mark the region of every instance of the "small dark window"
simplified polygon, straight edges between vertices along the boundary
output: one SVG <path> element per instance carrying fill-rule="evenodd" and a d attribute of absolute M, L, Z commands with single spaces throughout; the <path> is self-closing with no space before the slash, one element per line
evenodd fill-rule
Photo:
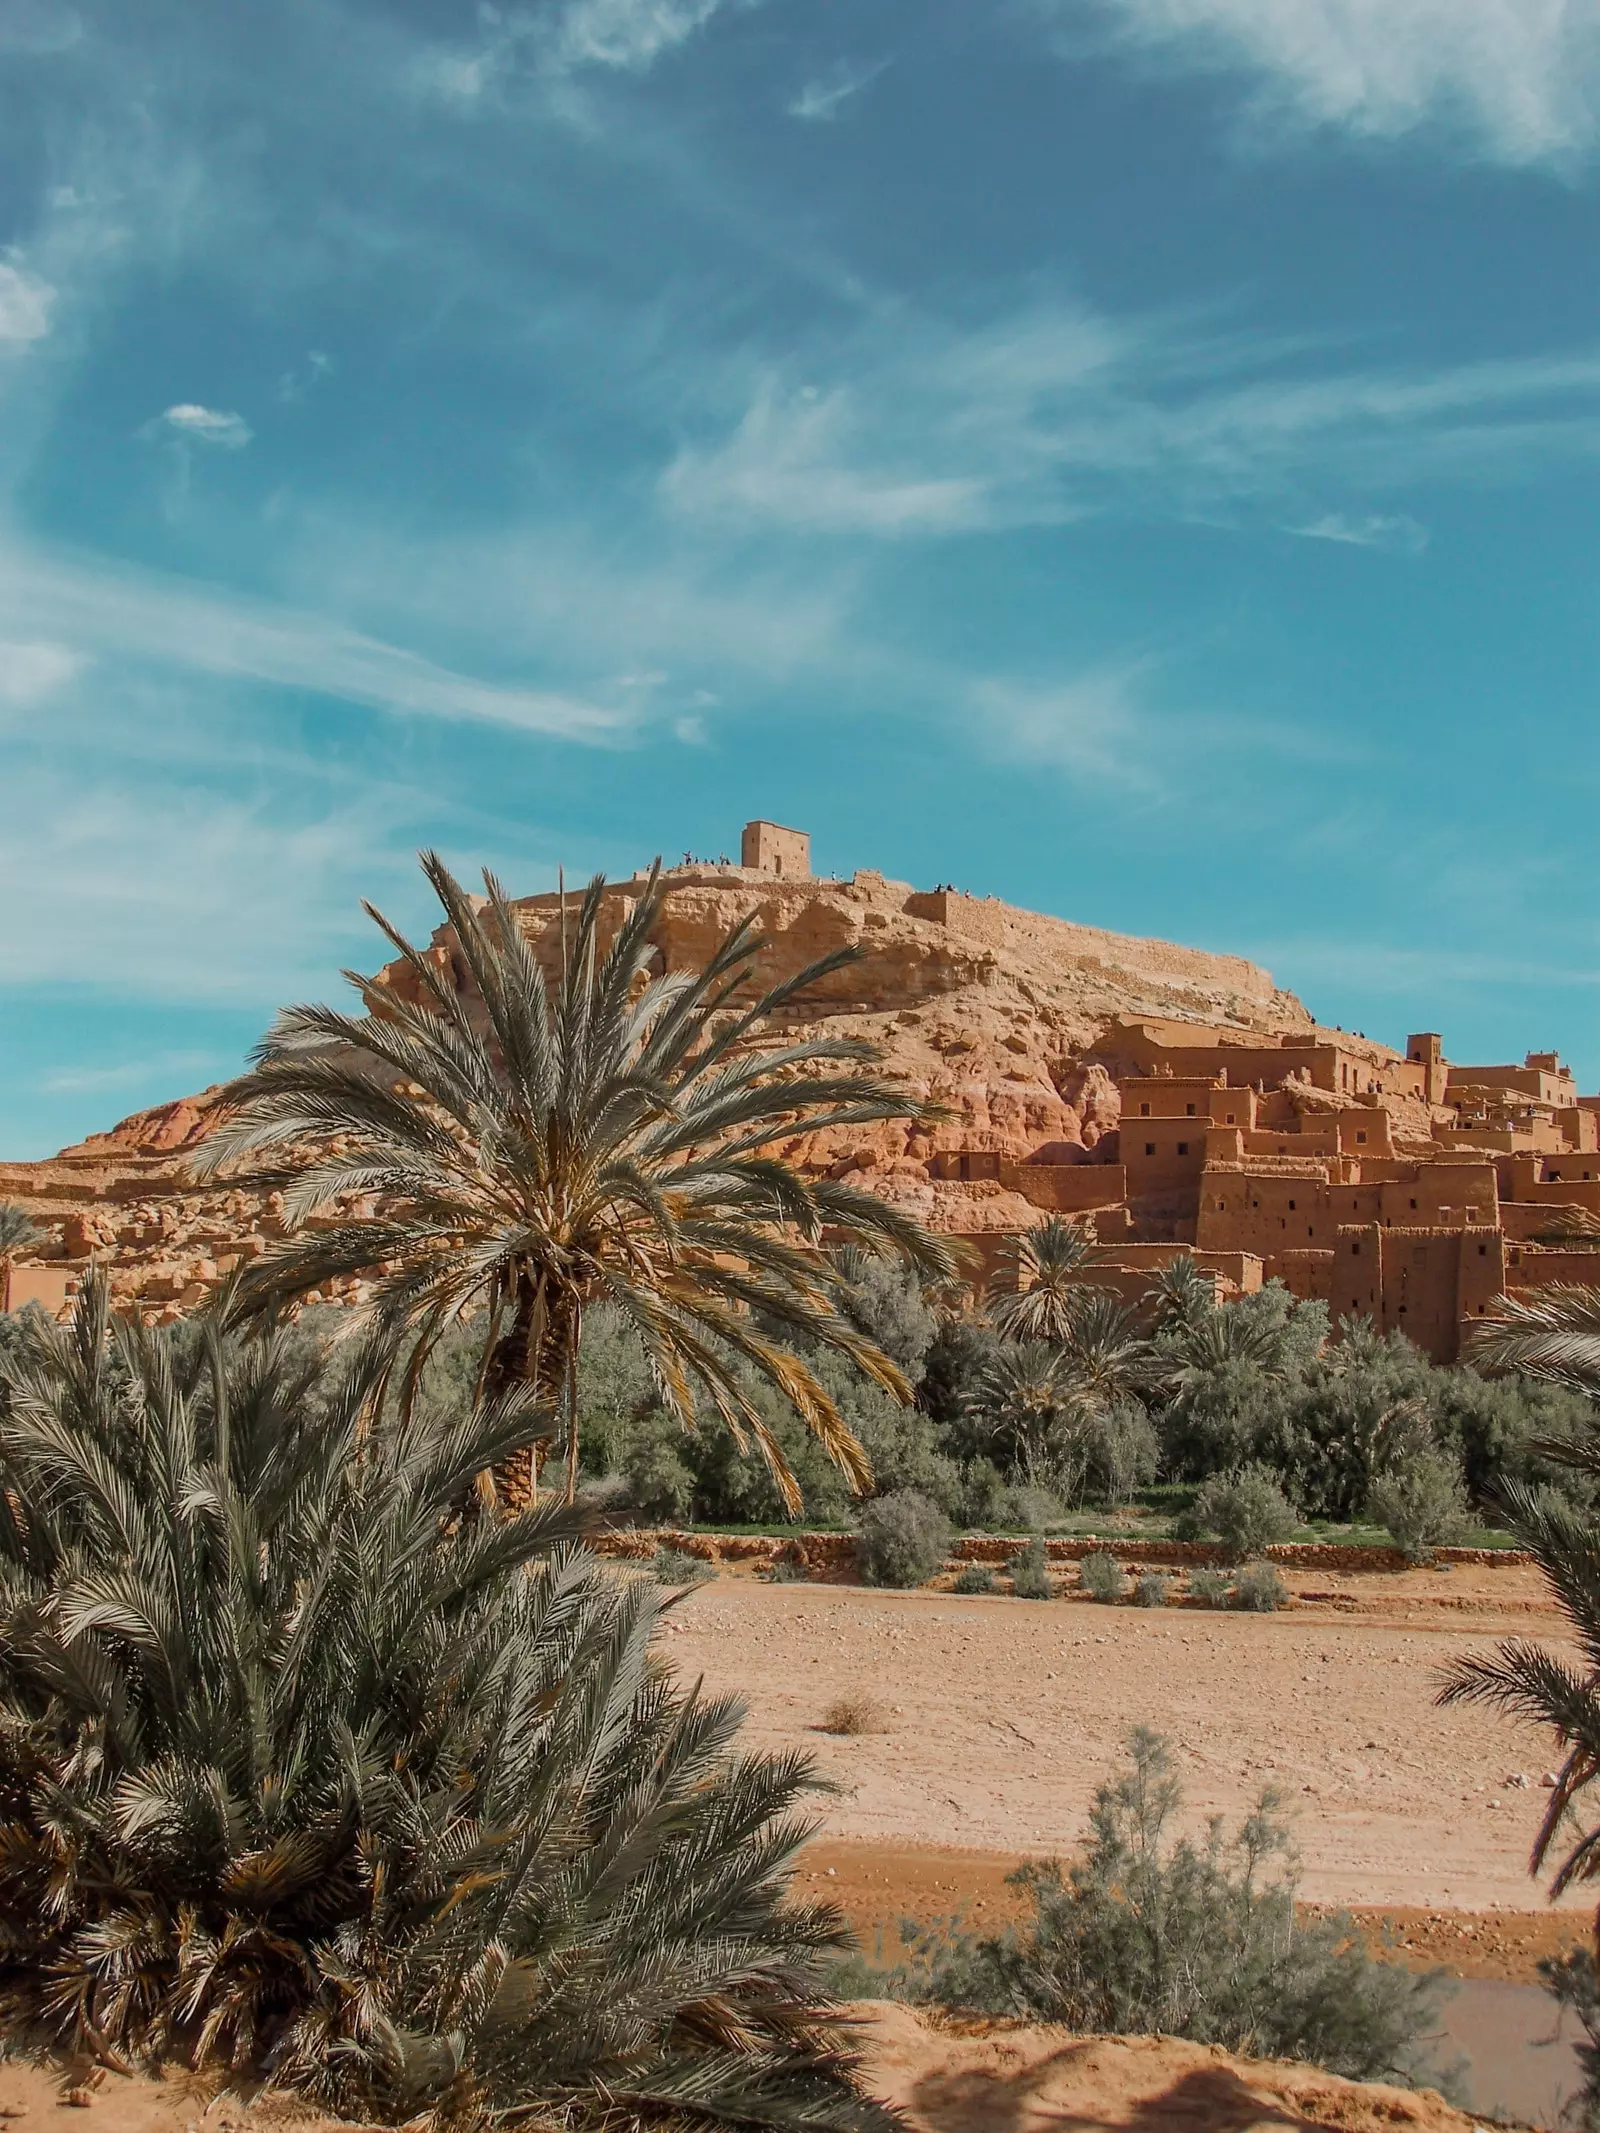
<path fill-rule="evenodd" d="M 1236 1122 L 1235 1114 L 1230 1113 L 1226 1115 L 1226 1123 L 1233 1126 Z"/>
<path fill-rule="evenodd" d="M 1152 1158 L 1155 1154 L 1155 1144 L 1146 1143 L 1144 1149 L 1145 1155 Z"/>
<path fill-rule="evenodd" d="M 1409 1202 L 1410 1209 L 1414 1211 L 1418 1208 L 1418 1202 L 1416 1198 L 1411 1198 Z"/>
<path fill-rule="evenodd" d="M 1177 1144 L 1177 1155 L 1186 1157 L 1189 1152 L 1189 1142 L 1180 1140 Z"/>
<path fill-rule="evenodd" d="M 1480 1243 L 1478 1247 L 1478 1254 L 1483 1257 L 1487 1257 L 1487 1244 Z"/>
<path fill-rule="evenodd" d="M 1140 1116 L 1150 1116 L 1150 1106 L 1148 1101 L 1140 1104 Z"/>
<path fill-rule="evenodd" d="M 1367 1140 L 1367 1133 L 1363 1130 L 1358 1130 L 1355 1137 L 1358 1144 L 1364 1144 Z"/>
<path fill-rule="evenodd" d="M 1186 1115 L 1191 1117 L 1196 1115 L 1196 1106 L 1192 1103 L 1186 1104 Z"/>
<path fill-rule="evenodd" d="M 1294 1198 L 1289 1198 L 1288 1205 L 1290 1211 L 1296 1211 L 1296 1202 Z"/>
<path fill-rule="evenodd" d="M 1560 1169 L 1550 1168 L 1547 1172 L 1547 1176 L 1550 1181 L 1560 1181 L 1561 1177 Z"/>
<path fill-rule="evenodd" d="M 1353 1242 L 1351 1248 L 1352 1256 L 1360 1256 L 1361 1247 L 1359 1242 Z"/>

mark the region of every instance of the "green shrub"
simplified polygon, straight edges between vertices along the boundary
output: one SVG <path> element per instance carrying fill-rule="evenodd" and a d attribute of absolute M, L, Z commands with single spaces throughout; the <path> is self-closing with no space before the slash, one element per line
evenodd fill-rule
<path fill-rule="evenodd" d="M 1032 1919 L 996 1937 L 979 1939 L 954 1926 L 910 1936 L 913 1957 L 893 1981 L 902 1995 L 1000 2015 L 1049 2020 L 1079 2033 L 1172 2034 L 1251 2055 L 1302 2059 L 1355 2079 L 1439 2080 L 1424 2054 L 1443 1990 L 1442 1973 L 1420 1976 L 1369 1958 L 1349 1918 L 1296 1919 L 1292 1871 L 1270 1872 L 1273 1858 L 1289 1858 L 1288 1835 L 1269 1791 L 1230 1841 L 1216 1824 L 1204 1844 L 1167 1836 L 1182 1799 L 1165 1742 L 1143 1728 L 1131 1735 L 1132 1770 L 1100 1786 L 1091 1809 L 1089 1843 L 1065 1869 L 1057 1862 L 1026 1865 L 1010 1878 L 1033 1904 Z"/>
<path fill-rule="evenodd" d="M 1042 1536 L 1036 1536 L 1028 1545 L 1011 1558 L 1008 1567 L 1013 1593 L 1018 1599 L 1047 1600 L 1053 1596 L 1053 1588 L 1049 1574 L 1046 1547 Z"/>
<path fill-rule="evenodd" d="M 808 1573 L 805 1565 L 785 1558 L 774 1558 L 770 1564 L 767 1572 L 768 1582 L 783 1584 L 808 1581 Z"/>
<path fill-rule="evenodd" d="M 1244 1566 L 1234 1577 L 1230 1605 L 1242 1611 L 1265 1612 L 1277 1611 L 1287 1603 L 1289 1596 L 1288 1590 L 1276 1567 L 1268 1562 Z"/>
<path fill-rule="evenodd" d="M 1215 1536 L 1231 1560 L 1241 1561 L 1261 1553 L 1266 1547 L 1286 1541 L 1298 1526 L 1298 1515 L 1271 1470 L 1259 1464 L 1247 1464 L 1225 1475 L 1215 1476 L 1202 1486 L 1180 1524 L 1192 1537 Z"/>
<path fill-rule="evenodd" d="M 1134 1595 L 1136 1604 L 1145 1608 L 1164 1607 L 1169 1603 L 1174 1580 L 1164 1573 L 1153 1570 L 1145 1570 L 1138 1579 Z"/>
<path fill-rule="evenodd" d="M 975 1562 L 966 1564 L 955 1579 L 953 1589 L 957 1593 L 964 1595 L 976 1595 L 991 1594 L 997 1589 L 994 1568 L 988 1564 Z"/>
<path fill-rule="evenodd" d="M 678 1684 L 653 1646 L 665 1599 L 649 1578 L 612 1578 L 581 1543 L 583 1514 L 554 1500 L 491 1524 L 463 1514 L 477 1477 L 526 1441 L 532 1411 L 519 1396 L 441 1424 L 426 1407 L 370 1428 L 377 1359 L 355 1345 L 307 1367 L 277 1335 L 237 1344 L 208 1323 L 193 1340 L 110 1322 L 107 1285 L 95 1279 L 67 1329 L 45 1326 L 5 1359 L 10 1406 L 0 1450 L 0 1917 L 12 2010 L 105 2057 L 207 2059 L 359 2119 L 465 2129 L 513 2115 L 579 2132 L 622 2121 L 851 2129 L 882 2123 L 828 2047 L 823 1964 L 848 1942 L 836 1913 L 786 1900 L 811 1774 L 802 1761 L 736 1752 L 737 1709 Z"/>
<path fill-rule="evenodd" d="M 1062 1522 L 1067 1514 L 1062 1501 L 1051 1491 L 1037 1484 L 1023 1483 L 1006 1488 L 1001 1505 L 1004 1523 L 1008 1527 L 1039 1533 Z"/>
<path fill-rule="evenodd" d="M 1387 1529 L 1400 1549 L 1412 1562 L 1427 1562 L 1434 1548 L 1458 1541 L 1468 1527 L 1470 1515 L 1458 1462 L 1441 1451 L 1427 1448 L 1413 1453 L 1375 1481 L 1367 1504 L 1370 1521 Z"/>
<path fill-rule="evenodd" d="M 663 1545 L 657 1549 L 650 1562 L 651 1573 L 657 1582 L 663 1585 L 676 1587 L 702 1583 L 716 1576 L 714 1566 L 703 1558 L 684 1550 Z"/>
<path fill-rule="evenodd" d="M 930 1498 L 915 1490 L 903 1489 L 873 1500 L 862 1509 L 859 1525 L 858 1563 L 865 1582 L 879 1586 L 910 1588 L 927 1582 L 941 1567 L 955 1538 L 948 1518 Z"/>
<path fill-rule="evenodd" d="M 1232 1582 L 1227 1572 L 1207 1566 L 1193 1570 L 1188 1576 L 1188 1591 L 1190 1598 L 1200 1605 L 1210 1608 L 1222 1608 L 1228 1606 Z"/>
<path fill-rule="evenodd" d="M 1112 1603 L 1122 1598 L 1127 1591 L 1127 1581 L 1121 1567 L 1108 1552 L 1096 1551 L 1085 1556 L 1080 1563 L 1080 1584 L 1093 1600 Z"/>

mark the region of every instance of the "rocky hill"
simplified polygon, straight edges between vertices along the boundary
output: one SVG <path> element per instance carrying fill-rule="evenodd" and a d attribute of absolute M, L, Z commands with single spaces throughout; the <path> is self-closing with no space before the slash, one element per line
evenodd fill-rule
<path fill-rule="evenodd" d="M 1104 1160 L 1114 1153 L 1118 1113 L 1114 1056 L 1096 1045 L 1118 1018 L 1167 1021 L 1262 1034 L 1313 1031 L 1306 1008 L 1244 959 L 1114 934 L 947 890 L 917 891 L 865 870 L 846 880 L 779 879 L 737 867 L 689 867 L 671 871 L 653 941 L 663 969 L 698 965 L 730 927 L 753 912 L 767 941 L 760 975 L 775 981 L 840 946 L 858 946 L 862 959 L 826 980 L 792 1026 L 871 1037 L 881 1045 L 889 1071 L 950 1109 L 951 1122 L 930 1133 L 897 1128 L 795 1141 L 789 1154 L 809 1168 L 853 1172 L 947 1230 L 1002 1230 L 1038 1220 L 1037 1207 L 995 1178 L 965 1181 L 938 1159 L 960 1149 L 1060 1164 Z M 81 1268 L 91 1254 L 110 1265 L 116 1290 L 164 1316 L 194 1305 L 228 1266 L 260 1252 L 278 1229 L 275 1210 L 233 1190 L 192 1188 L 186 1161 L 212 1125 L 217 1088 L 140 1113 L 43 1163 L 0 1164 L 0 1196 L 24 1200 L 47 1231 L 38 1292 L 50 1301 L 44 1270 Z M 552 969 L 559 953 L 559 899 L 546 894 L 517 901 L 518 918 Z M 644 886 L 640 875 L 607 887 L 604 925 L 613 931 Z M 440 929 L 429 950 L 441 971 L 461 973 L 448 929 Z M 379 972 L 376 987 L 403 994 L 413 982 L 403 964 Z"/>

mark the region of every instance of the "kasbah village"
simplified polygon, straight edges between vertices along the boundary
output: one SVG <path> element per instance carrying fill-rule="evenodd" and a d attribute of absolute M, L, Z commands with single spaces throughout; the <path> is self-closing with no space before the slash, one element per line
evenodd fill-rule
<path fill-rule="evenodd" d="M 1044 1540 L 1048 1599 L 982 1590 L 972 1570 L 1005 1570 L 1019 1537 L 968 1531 L 917 1590 L 864 1584 L 847 1529 L 733 1532 L 613 1522 L 600 1545 L 624 1564 L 672 1549 L 703 1574 L 664 1629 L 678 1671 L 746 1701 L 750 1749 L 811 1753 L 831 1785 L 798 1885 L 840 1903 L 867 1954 L 892 1961 L 904 1920 L 994 1932 L 1023 1916 L 1018 1865 L 1074 1853 L 1093 1798 L 1135 1728 L 1156 1716 L 1182 1771 L 1185 1828 L 1240 1821 L 1266 1784 L 1287 1805 L 1306 1919 L 1337 1906 L 1388 1964 L 1445 1972 L 1458 1988 L 1442 2019 L 1477 2112 L 1548 2124 L 1577 2081 L 1570 2025 L 1558 2046 L 1537 1966 L 1586 1943 L 1590 1912 L 1581 1892 L 1550 1908 L 1528 1871 L 1529 1842 L 1562 1760 L 1549 1731 L 1473 1705 L 1436 1706 L 1442 1670 L 1510 1634 L 1561 1642 L 1567 1630 L 1535 1565 L 1514 1546 L 1442 1546 L 1411 1560 L 1373 1533 L 1359 1546 L 1303 1537 L 1269 1546 L 1284 1602 L 1265 1614 L 1200 1605 L 1196 1578 L 1218 1554 L 1110 1507 Z M 649 968 L 656 974 L 700 968 L 732 926 L 753 915 L 764 939 L 759 979 L 771 985 L 843 946 L 861 952 L 787 1010 L 783 1035 L 869 1038 L 894 1079 L 941 1108 L 942 1118 L 795 1137 L 780 1153 L 805 1174 L 860 1184 L 964 1247 L 965 1290 L 944 1308 L 969 1313 L 1020 1280 L 1016 1242 L 1055 1220 L 1094 1244 L 1077 1278 L 1146 1317 L 1160 1276 L 1188 1260 L 1223 1306 L 1272 1286 L 1452 1366 L 1497 1301 L 1590 1281 L 1600 1229 L 1600 1104 L 1549 1049 L 1509 1062 L 1455 1062 L 1445 1032 L 1412 1032 L 1400 1046 L 1322 1024 L 1264 970 L 1229 954 L 1112 934 L 945 887 L 911 888 L 865 866 L 844 879 L 813 876 L 806 832 L 756 820 L 744 827 L 739 858 L 666 867 Z M 1257 2065 L 1183 2043 L 1104 2042 L 1074 2059 L 1057 2033 L 901 2013 L 883 2015 L 873 2062 L 883 2091 L 927 2126 L 1468 2124 L 1431 2092 L 1354 2089 L 1328 2074 Z M 7 1311 L 67 1320 L 91 1267 L 108 1278 L 113 1305 L 157 1327 L 184 1320 L 285 1234 L 284 1200 L 192 1175 L 222 1096 L 213 1088 L 132 1116 L 45 1161 L 0 1164 L 0 1197 L 27 1210 L 34 1240 L 5 1266 Z M 1169 1581 L 1167 1606 L 1097 1605 L 1076 1579 L 1084 1559 L 1112 1549 L 1129 1580 Z M 544 893 L 515 901 L 516 920 L 553 979 L 561 954 L 562 898 Z M 599 934 L 605 946 L 645 891 L 645 873 L 606 886 Z M 422 1003 L 417 975 L 396 960 L 370 980 L 368 1000 Z M 425 954 L 435 979 L 470 986 L 458 942 L 441 926 Z M 53 2124 L 56 2091 L 20 2074 L 13 2114 Z M 124 2099 L 128 2124 L 177 2128 L 186 2105 Z M 332 1280 L 311 1305 L 360 1306 L 371 1284 L 360 1274 Z M 311 1224 L 374 1214 L 361 1200 Z"/>

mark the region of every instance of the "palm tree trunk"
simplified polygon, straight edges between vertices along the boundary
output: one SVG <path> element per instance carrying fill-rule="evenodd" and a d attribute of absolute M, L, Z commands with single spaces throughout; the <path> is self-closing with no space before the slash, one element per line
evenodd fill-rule
<path fill-rule="evenodd" d="M 558 1434 L 561 1397 L 575 1350 L 576 1300 L 553 1288 L 547 1275 L 519 1269 L 510 1324 L 495 1339 L 484 1370 L 483 1393 L 488 1402 L 517 1387 L 531 1387 L 538 1409 L 530 1439 L 501 1461 L 494 1474 L 495 1492 L 503 1507 L 513 1512 L 529 1507 L 537 1497 L 541 1464 L 547 1447 Z"/>

